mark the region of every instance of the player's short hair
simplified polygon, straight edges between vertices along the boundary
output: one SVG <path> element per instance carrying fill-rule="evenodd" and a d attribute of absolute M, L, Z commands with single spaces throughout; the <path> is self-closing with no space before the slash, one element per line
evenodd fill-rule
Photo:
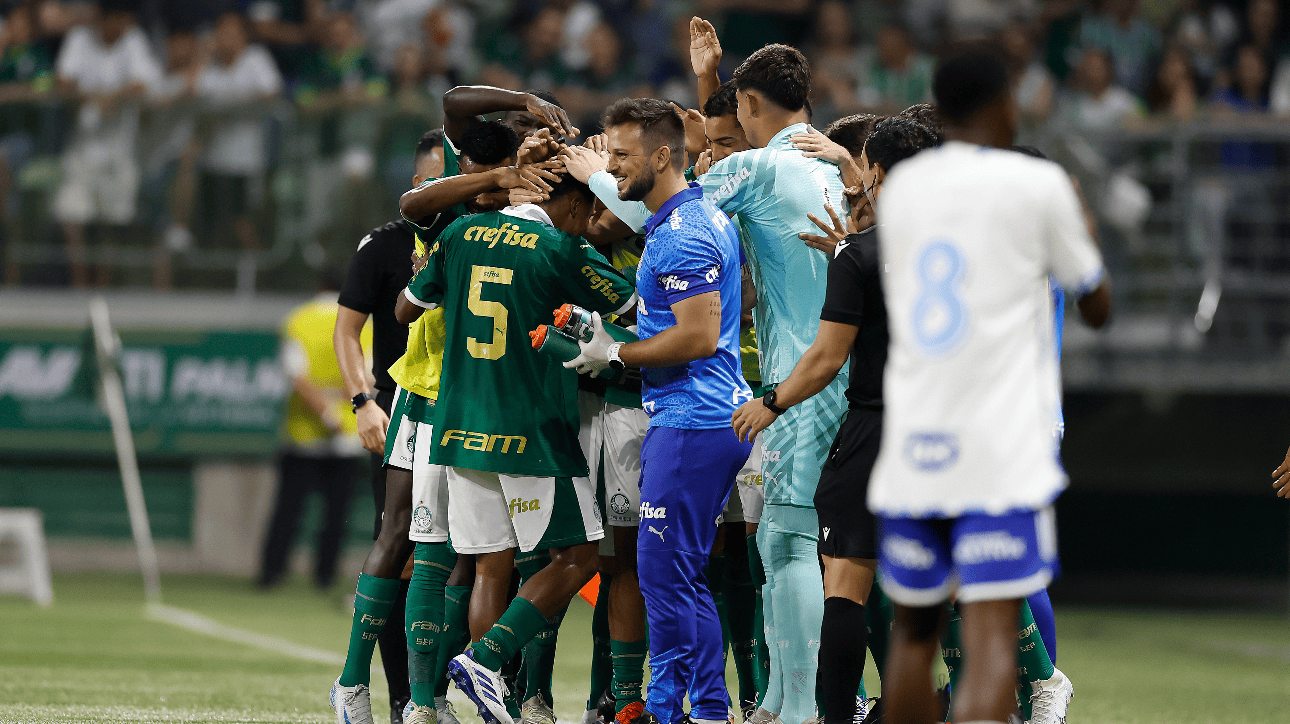
<path fill-rule="evenodd" d="M 937 108 L 934 104 L 926 103 L 920 103 L 911 106 L 900 113 L 899 116 L 915 120 L 929 127 L 939 136 L 943 134 L 943 121 Z"/>
<path fill-rule="evenodd" d="M 879 164 L 884 171 L 889 173 L 896 164 L 927 148 L 939 145 L 941 139 L 934 131 L 921 123 L 912 119 L 896 116 L 882 121 L 876 124 L 865 145 L 865 154 L 870 164 Z"/>
<path fill-rule="evenodd" d="M 415 148 L 414 155 L 414 163 L 418 162 L 427 155 L 437 149 L 442 149 L 443 146 L 444 132 L 442 128 L 438 128 L 427 132 L 420 138 Z"/>
<path fill-rule="evenodd" d="M 720 85 L 716 91 L 705 101 L 702 110 L 705 117 L 714 118 L 737 114 L 737 89 L 733 80 L 728 80 Z"/>
<path fill-rule="evenodd" d="M 529 89 L 524 92 L 539 98 L 560 108 L 564 108 L 562 104 L 554 94 L 547 90 L 535 89 Z"/>
<path fill-rule="evenodd" d="M 831 140 L 846 149 L 851 156 L 858 157 L 861 153 L 876 124 L 885 119 L 885 117 L 872 114 L 854 114 L 835 121 L 824 130 L 824 134 Z"/>
<path fill-rule="evenodd" d="M 795 48 L 781 44 L 770 44 L 762 47 L 747 58 L 734 72 L 733 81 L 739 91 L 757 90 L 781 107 L 789 111 L 800 111 L 806 106 L 811 87 L 811 73 L 809 63 L 803 54 Z"/>
<path fill-rule="evenodd" d="M 672 105 L 664 101 L 650 98 L 624 98 L 610 105 L 602 116 L 602 125 L 607 129 L 613 126 L 633 124 L 641 127 L 641 137 L 647 155 L 660 148 L 667 145 L 671 153 L 671 166 L 675 169 L 683 168 L 686 161 L 684 124 L 680 115 Z"/>
<path fill-rule="evenodd" d="M 594 202 L 595 196 L 586 183 L 581 182 L 571 174 L 565 173 L 559 173 L 560 180 L 556 182 L 551 182 L 551 189 L 549 193 L 549 200 L 553 201 L 561 197 L 571 193 L 581 194 L 585 200 Z"/>
<path fill-rule="evenodd" d="M 461 153 L 479 165 L 492 165 L 500 163 L 515 156 L 520 145 L 520 141 L 514 130 L 498 121 L 486 121 L 473 124 L 462 134 L 459 146 Z"/>
<path fill-rule="evenodd" d="M 952 123 L 964 123 L 975 113 L 1009 90 L 1009 79 L 1006 64 L 998 51 L 988 46 L 974 45 L 943 58 L 936 69 L 933 79 L 933 94 L 942 118 Z"/>

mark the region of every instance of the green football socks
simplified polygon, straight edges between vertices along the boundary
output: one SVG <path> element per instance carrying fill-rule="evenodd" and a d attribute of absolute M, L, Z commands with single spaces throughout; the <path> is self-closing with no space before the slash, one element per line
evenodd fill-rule
<path fill-rule="evenodd" d="M 464 651 L 469 641 L 469 608 L 471 595 L 473 590 L 473 586 L 446 586 L 444 598 L 445 608 L 442 627 L 436 660 L 434 684 L 434 694 L 436 698 L 446 696 L 449 684 L 447 670 L 450 660 Z"/>
<path fill-rule="evenodd" d="M 1030 695 L 1032 690 L 1031 683 L 1051 678 L 1055 672 L 1055 668 L 1049 656 L 1045 645 L 1040 635 L 1029 604 L 1023 599 L 1020 609 L 1018 639 L 1018 675 L 1020 707 L 1025 720 L 1031 719 L 1031 706 Z"/>
<path fill-rule="evenodd" d="M 359 684 L 370 685 L 370 670 L 371 660 L 379 635 L 401 590 L 402 584 L 400 579 L 379 578 L 360 574 L 357 584 L 349 646 L 344 667 L 339 680 L 340 686 L 354 686 Z"/>
<path fill-rule="evenodd" d="M 500 671 L 502 666 L 520 651 L 525 644 L 551 622 L 529 600 L 516 596 L 501 617 L 481 640 L 471 645 L 476 662 L 493 671 Z"/>
<path fill-rule="evenodd" d="M 445 610 L 445 585 L 456 562 L 456 554 L 447 543 L 417 543 L 414 554 L 414 571 L 410 584 L 405 615 L 408 649 L 409 682 L 412 702 L 420 706 L 433 706 L 436 668 L 442 636 Z"/>
<path fill-rule="evenodd" d="M 946 623 L 941 639 L 941 654 L 948 672 L 951 692 L 955 691 L 962 673 L 963 655 L 961 641 L 961 630 L 962 620 L 960 614 L 953 605 L 946 603 Z"/>
<path fill-rule="evenodd" d="M 548 706 L 553 706 L 552 693 L 554 666 L 559 628 L 568 609 L 567 605 L 540 631 L 523 647 L 523 666 L 520 672 L 519 681 L 523 701 L 539 695 Z M 549 551 L 543 550 L 520 555 L 516 560 L 521 586 L 551 562 Z"/>
<path fill-rule="evenodd" d="M 609 689 L 613 676 L 612 654 L 608 620 L 610 578 L 601 575 L 599 585 L 597 602 L 594 608 L 591 627 L 593 647 L 592 652 L 589 699 L 586 707 L 588 711 L 597 709 L 600 697 Z"/>
<path fill-rule="evenodd" d="M 648 640 L 629 642 L 611 640 L 610 645 L 613 671 L 612 686 L 615 699 L 615 712 L 620 712 L 631 703 L 643 701 L 642 693 L 646 655 L 648 648 Z"/>

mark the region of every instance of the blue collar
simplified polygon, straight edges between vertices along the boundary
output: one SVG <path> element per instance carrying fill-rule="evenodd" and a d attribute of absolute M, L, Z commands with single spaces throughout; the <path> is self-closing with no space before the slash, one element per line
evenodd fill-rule
<path fill-rule="evenodd" d="M 652 215 L 647 220 L 644 228 L 647 235 L 652 233 L 656 226 L 660 223 L 680 205 L 686 202 L 702 199 L 704 193 L 697 182 L 689 182 L 688 187 L 671 197 Z"/>

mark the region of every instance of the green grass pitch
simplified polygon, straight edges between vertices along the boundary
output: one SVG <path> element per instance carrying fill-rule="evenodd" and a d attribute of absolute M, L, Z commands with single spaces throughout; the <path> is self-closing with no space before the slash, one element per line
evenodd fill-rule
<path fill-rule="evenodd" d="M 340 668 L 184 629 L 145 617 L 138 577 L 122 575 L 77 575 L 56 577 L 56 604 L 45 610 L 16 597 L 0 597 L 0 722 L 333 722 L 326 695 Z M 1270 724 L 1290 721 L 1290 621 L 1283 616 L 1215 615 L 1088 610 L 1059 610 L 1059 664 L 1077 687 L 1068 720 L 1073 724 L 1213 723 Z M 343 656 L 350 619 L 342 594 L 322 595 L 295 581 L 267 595 L 254 591 L 246 580 L 172 576 L 162 581 L 166 603 L 207 617 L 222 624 Z M 590 607 L 576 600 L 562 628 L 556 675 L 556 711 L 562 722 L 578 722 L 587 694 L 587 662 L 590 657 Z M 381 676 L 373 677 L 373 708 L 380 723 L 388 710 Z M 463 724 L 479 722 L 470 709 L 457 704 Z"/>

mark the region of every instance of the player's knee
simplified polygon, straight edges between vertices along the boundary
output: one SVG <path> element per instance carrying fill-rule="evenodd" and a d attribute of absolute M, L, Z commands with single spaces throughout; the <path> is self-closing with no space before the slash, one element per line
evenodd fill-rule
<path fill-rule="evenodd" d="M 551 551 L 552 559 L 552 565 L 559 566 L 565 570 L 566 575 L 575 576 L 581 581 L 580 586 L 590 580 L 598 571 L 599 564 L 598 543 L 588 543 Z"/>
<path fill-rule="evenodd" d="M 940 620 L 943 612 L 944 606 L 918 607 L 911 607 L 896 605 L 894 616 L 894 623 L 897 630 L 908 640 L 914 643 L 925 643 L 939 641 Z"/>

